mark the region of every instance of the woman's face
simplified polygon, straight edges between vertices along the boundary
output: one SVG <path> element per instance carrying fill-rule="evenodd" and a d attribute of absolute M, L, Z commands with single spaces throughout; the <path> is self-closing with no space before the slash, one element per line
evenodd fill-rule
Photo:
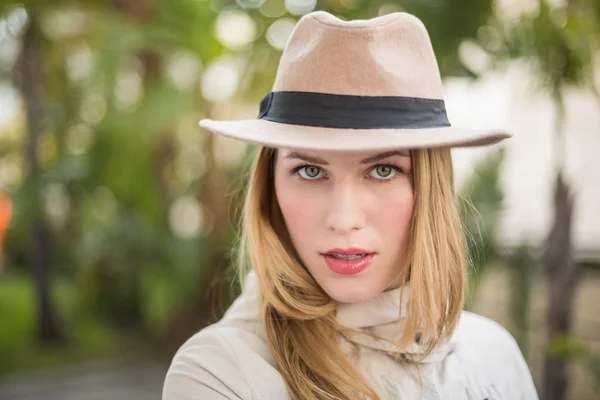
<path fill-rule="evenodd" d="M 371 299 L 384 290 L 398 285 L 413 206 L 412 164 L 409 152 L 405 150 L 380 152 L 364 151 L 311 151 L 287 149 L 278 149 L 275 163 L 275 192 L 292 242 L 303 264 L 327 294 L 335 300 L 345 303 L 361 302 Z"/>

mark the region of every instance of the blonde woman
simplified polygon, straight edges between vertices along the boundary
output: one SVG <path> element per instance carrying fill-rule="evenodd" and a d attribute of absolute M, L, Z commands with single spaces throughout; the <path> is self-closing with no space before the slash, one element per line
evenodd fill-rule
<path fill-rule="evenodd" d="M 244 290 L 220 321 L 196 333 L 177 351 L 164 382 L 163 400 L 286 399 L 406 399 L 499 400 L 538 399 L 531 375 L 517 344 L 507 331 L 489 319 L 463 311 L 467 262 L 465 240 L 455 205 L 450 147 L 490 145 L 510 136 L 500 132 L 482 132 L 452 127 L 446 116 L 440 75 L 427 31 L 418 19 L 405 13 L 394 13 L 367 20 L 344 21 L 320 10 L 301 17 L 283 52 L 272 92 L 262 100 L 258 119 L 237 121 L 201 120 L 200 125 L 209 131 L 261 145 L 250 178 L 243 212 L 240 266 Z"/>

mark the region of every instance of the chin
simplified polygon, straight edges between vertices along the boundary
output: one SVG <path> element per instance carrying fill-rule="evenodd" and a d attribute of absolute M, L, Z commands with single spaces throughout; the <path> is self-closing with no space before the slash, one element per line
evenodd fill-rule
<path fill-rule="evenodd" d="M 340 303 L 358 303 L 367 301 L 377 296 L 382 290 L 374 284 L 364 279 L 355 279 L 359 277 L 342 277 L 325 278 L 326 282 L 318 282 L 320 285 L 331 298 Z"/>

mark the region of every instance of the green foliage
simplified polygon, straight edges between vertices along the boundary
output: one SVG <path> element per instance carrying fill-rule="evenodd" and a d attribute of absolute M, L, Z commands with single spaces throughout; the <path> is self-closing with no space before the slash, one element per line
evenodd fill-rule
<path fill-rule="evenodd" d="M 60 314 L 68 328 L 72 344 L 68 347 L 61 345 L 41 349 L 36 343 L 34 332 L 36 313 L 34 289 L 31 278 L 18 274 L 12 274 L 0 277 L 0 321 L 2 325 L 0 340 L 0 375 L 17 370 L 49 367 L 69 361 L 74 361 L 94 357 L 117 355 L 124 343 L 107 324 L 92 314 L 91 309 L 85 310 L 81 307 L 80 292 L 73 284 L 63 280 L 55 280 L 54 285 L 54 299 Z"/>
<path fill-rule="evenodd" d="M 548 91 L 557 101 L 562 101 L 562 91 L 568 86 L 577 86 L 597 92 L 594 81 L 595 61 L 595 53 L 598 48 L 600 36 L 598 33 L 597 2 L 585 0 L 568 2 L 562 6 L 551 6 L 547 0 L 539 0 L 539 8 L 532 12 L 524 14 L 516 21 L 510 24 L 503 24 L 500 20 L 493 24 L 495 33 L 489 37 L 502 37 L 502 46 L 497 49 L 492 42 L 481 40 L 482 45 L 501 62 L 516 59 L 523 59 L 534 65 L 540 89 Z"/>
<path fill-rule="evenodd" d="M 28 278 L 20 276 L 13 277 L 3 277 L 0 281 L 0 321 L 2 321 L 2 333 L 0 336 L 0 359 L 3 360 L 0 364 L 0 368 L 5 368 L 13 361 L 15 349 L 24 349 L 30 341 L 35 321 L 33 300 L 34 302 L 34 297 L 31 289 L 31 283 Z"/>

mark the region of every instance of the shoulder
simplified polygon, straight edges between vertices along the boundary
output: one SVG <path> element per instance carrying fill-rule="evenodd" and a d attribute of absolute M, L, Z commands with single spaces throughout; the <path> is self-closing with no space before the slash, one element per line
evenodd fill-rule
<path fill-rule="evenodd" d="M 457 345 L 458 354 L 467 367 L 477 378 L 478 384 L 488 384 L 498 392 L 500 398 L 521 399 L 538 399 L 529 368 L 515 339 L 502 325 L 488 318 L 471 312 L 463 311 L 458 325 L 452 339 Z"/>
<path fill-rule="evenodd" d="M 231 335 L 227 330 L 208 328 L 195 334 L 182 345 L 176 353 L 166 374 L 162 396 L 162 400 L 184 400 L 200 398 L 207 399 L 252 398 L 250 390 L 237 357 L 227 337 Z"/>
<path fill-rule="evenodd" d="M 453 336 L 453 340 L 458 343 L 461 348 L 466 350 L 474 363 L 480 362 L 489 363 L 493 360 L 496 364 L 501 363 L 511 364 L 523 358 L 521 351 L 514 337 L 500 324 L 486 317 L 467 311 L 463 311 L 456 329 Z"/>
<path fill-rule="evenodd" d="M 462 313 L 454 335 L 463 341 L 469 343 L 471 346 L 478 347 L 482 350 L 489 349 L 491 352 L 496 350 L 489 348 L 492 343 L 499 347 L 503 350 L 519 348 L 514 338 L 502 325 L 495 321 L 486 317 L 467 311 L 463 311 Z"/>
<path fill-rule="evenodd" d="M 213 400 L 231 398 L 250 399 L 263 392 L 262 382 L 269 381 L 273 383 L 267 390 L 284 390 L 284 384 L 281 389 L 272 381 L 277 381 L 278 375 L 275 365 L 275 361 L 266 343 L 261 335 L 257 335 L 252 327 L 222 325 L 217 323 L 198 332 L 188 339 L 175 354 L 166 376 L 163 391 L 163 400 L 183 400 L 200 398 Z"/>

